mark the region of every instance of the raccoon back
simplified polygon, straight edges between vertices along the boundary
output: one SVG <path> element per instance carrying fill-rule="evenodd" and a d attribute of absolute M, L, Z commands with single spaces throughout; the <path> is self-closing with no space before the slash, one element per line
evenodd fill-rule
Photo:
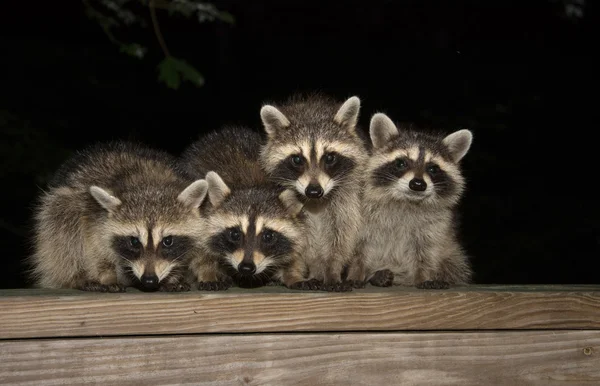
<path fill-rule="evenodd" d="M 207 172 L 212 171 L 217 173 L 229 187 L 241 188 L 267 184 L 266 176 L 260 165 L 259 156 L 263 138 L 259 133 L 248 128 L 242 127 L 226 127 L 204 135 L 185 149 L 179 160 L 179 168 L 184 172 L 194 178 L 204 178 Z"/>

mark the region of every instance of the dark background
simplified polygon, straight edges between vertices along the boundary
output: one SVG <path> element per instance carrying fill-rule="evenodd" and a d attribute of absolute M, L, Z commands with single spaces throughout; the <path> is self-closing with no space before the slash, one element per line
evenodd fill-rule
<path fill-rule="evenodd" d="M 20 261 L 29 253 L 32 203 L 53 171 L 74 151 L 96 141 L 121 138 L 136 139 L 177 154 L 201 133 L 228 124 L 241 124 L 260 129 L 259 109 L 264 101 L 278 101 L 298 91 L 321 91 L 342 100 L 356 94 L 362 99 L 360 125 L 367 129 L 370 115 L 381 110 L 394 120 L 413 122 L 449 131 L 470 127 L 474 134 L 474 144 L 462 163 L 468 187 L 462 202 L 462 239 L 473 261 L 476 283 L 599 283 L 600 233 L 598 190 L 597 122 L 590 119 L 597 100 L 590 85 L 593 79 L 592 55 L 598 44 L 592 40 L 592 4 L 574 1 L 358 1 L 277 1 L 213 1 L 215 5 L 231 13 L 237 21 L 233 26 L 222 22 L 203 23 L 158 12 L 160 24 L 171 53 L 191 63 L 207 78 L 203 88 L 185 82 L 178 91 L 157 82 L 156 64 L 163 58 L 151 28 L 123 31 L 123 38 L 137 39 L 149 46 L 148 56 L 141 60 L 125 55 L 106 38 L 98 24 L 86 17 L 80 2 L 11 2 L 11 9 L 0 12 L 0 102 L 2 211 L 0 217 L 2 260 L 0 286 L 5 289 L 26 286 Z"/>

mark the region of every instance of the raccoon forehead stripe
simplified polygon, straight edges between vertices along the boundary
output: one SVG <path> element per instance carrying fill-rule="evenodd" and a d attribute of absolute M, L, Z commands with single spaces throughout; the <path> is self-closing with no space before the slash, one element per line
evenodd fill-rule
<path fill-rule="evenodd" d="M 279 163 L 293 154 L 302 154 L 306 159 L 310 159 L 310 149 L 311 147 L 309 141 L 305 141 L 292 144 L 284 144 L 272 147 L 267 151 L 263 153 L 267 155 L 267 160 L 269 165 L 273 165 Z"/>
<path fill-rule="evenodd" d="M 261 216 L 257 216 L 255 223 L 255 235 L 259 235 L 262 230 L 264 225 L 264 218 Z"/>
<path fill-rule="evenodd" d="M 335 152 L 342 155 L 353 158 L 358 159 L 364 157 L 364 151 L 355 145 L 338 141 L 331 141 L 317 140 L 315 144 L 315 148 L 317 157 L 320 160 L 323 155 L 328 152 Z"/>
<path fill-rule="evenodd" d="M 408 158 L 412 160 L 417 160 L 419 156 L 420 150 L 419 148 L 415 146 L 416 147 L 412 147 L 406 150 Z"/>
<path fill-rule="evenodd" d="M 247 216 L 243 215 L 242 216 L 227 213 L 229 214 L 221 214 L 210 217 L 207 221 L 207 226 L 211 229 L 216 233 L 223 230 L 227 228 L 236 227 L 241 227 L 243 219 L 245 218 L 248 224 Z"/>
<path fill-rule="evenodd" d="M 289 238 L 296 238 L 300 236 L 300 231 L 293 222 L 280 219 L 270 218 L 260 218 L 263 223 L 263 228 L 267 228 L 282 234 Z"/>
<path fill-rule="evenodd" d="M 370 165 L 375 168 L 393 161 L 398 158 L 409 158 L 409 154 L 407 149 L 398 149 L 391 152 L 380 154 L 373 155 L 370 160 Z"/>
<path fill-rule="evenodd" d="M 147 243 L 148 236 L 147 232 L 145 228 L 146 225 L 142 223 L 132 223 L 108 222 L 106 230 L 113 236 L 131 236 L 138 237 L 140 241 L 145 246 Z"/>
<path fill-rule="evenodd" d="M 156 228 L 152 229 L 152 239 L 154 248 L 157 248 L 159 244 L 162 240 L 162 229 L 159 227 L 154 227 Z"/>

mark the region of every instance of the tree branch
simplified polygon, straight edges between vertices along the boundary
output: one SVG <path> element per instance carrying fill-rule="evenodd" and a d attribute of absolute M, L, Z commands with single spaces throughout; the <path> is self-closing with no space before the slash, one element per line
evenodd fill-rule
<path fill-rule="evenodd" d="M 170 57 L 171 56 L 164 39 L 161 33 L 156 15 L 155 8 L 155 4 L 154 0 L 150 0 L 148 5 L 149 7 L 154 31 L 160 46 L 163 52 L 166 57 Z"/>

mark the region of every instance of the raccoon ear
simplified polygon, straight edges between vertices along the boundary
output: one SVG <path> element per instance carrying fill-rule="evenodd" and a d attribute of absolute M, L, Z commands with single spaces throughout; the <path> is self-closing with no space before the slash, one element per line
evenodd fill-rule
<path fill-rule="evenodd" d="M 97 186 L 92 186 L 88 189 L 90 193 L 99 204 L 109 212 L 114 212 L 122 202 L 118 198 L 112 195 L 105 190 Z"/>
<path fill-rule="evenodd" d="M 213 206 L 218 207 L 227 197 L 232 192 L 222 179 L 217 173 L 213 171 L 209 171 L 206 175 L 206 180 L 208 183 L 208 192 L 209 200 Z"/>
<path fill-rule="evenodd" d="M 263 123 L 265 130 L 269 136 L 270 135 L 274 134 L 277 130 L 288 127 L 290 123 L 286 116 L 273 106 L 269 105 L 266 105 L 261 108 L 260 113 L 261 119 Z"/>
<path fill-rule="evenodd" d="M 463 129 L 450 134 L 443 139 L 443 144 L 447 146 L 450 152 L 454 162 L 458 162 L 465 156 L 469 149 L 471 145 L 473 137 L 472 132 L 466 129 Z"/>
<path fill-rule="evenodd" d="M 360 107 L 360 100 L 357 96 L 353 96 L 346 100 L 339 109 L 336 114 L 334 118 L 334 122 L 340 125 L 348 128 L 353 130 L 355 128 L 358 118 Z"/>
<path fill-rule="evenodd" d="M 390 118 L 386 115 L 382 113 L 377 113 L 372 116 L 370 123 L 370 136 L 372 143 L 375 148 L 380 148 L 386 144 L 393 136 L 397 136 L 399 134 L 398 130 L 396 126 Z"/>
<path fill-rule="evenodd" d="M 189 185 L 178 195 L 177 199 L 187 207 L 191 209 L 197 209 L 201 205 L 205 198 L 207 193 L 208 187 L 208 183 L 204 179 L 200 179 L 195 181 Z"/>
<path fill-rule="evenodd" d="M 290 189 L 286 189 L 279 194 L 279 199 L 283 204 L 291 215 L 295 217 L 300 213 L 304 206 L 304 205 L 297 197 L 295 191 Z"/>

